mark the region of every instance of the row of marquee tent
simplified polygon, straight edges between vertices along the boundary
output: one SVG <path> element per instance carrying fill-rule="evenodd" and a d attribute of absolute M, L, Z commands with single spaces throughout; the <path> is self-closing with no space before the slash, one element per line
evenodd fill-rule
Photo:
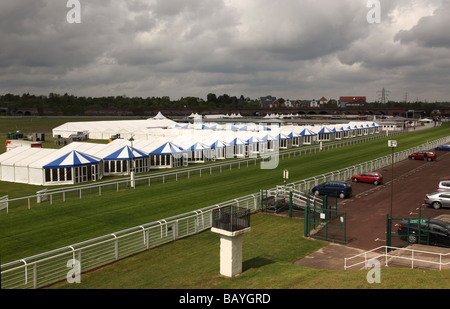
<path fill-rule="evenodd" d="M 289 125 L 282 126 L 274 125 L 268 126 L 249 124 L 232 125 L 206 124 L 197 123 L 191 124 L 180 124 L 167 119 L 133 120 L 127 126 L 126 121 L 69 123 L 53 131 L 53 135 L 64 136 L 80 131 L 88 133 L 89 138 L 100 139 L 110 139 L 106 134 L 97 135 L 104 127 L 110 135 L 118 134 L 122 137 L 107 143 L 73 142 L 59 149 L 18 147 L 0 155 L 0 180 L 38 185 L 51 185 L 74 184 L 97 180 L 109 175 L 121 175 L 128 174 L 133 170 L 137 173 L 144 173 L 153 169 L 172 168 L 198 163 L 238 157 L 242 158 L 272 153 L 277 150 L 373 134 L 381 133 L 381 126 L 374 122 L 351 122 L 346 124 L 332 125 L 299 126 Z M 90 127 L 96 127 L 92 132 Z"/>

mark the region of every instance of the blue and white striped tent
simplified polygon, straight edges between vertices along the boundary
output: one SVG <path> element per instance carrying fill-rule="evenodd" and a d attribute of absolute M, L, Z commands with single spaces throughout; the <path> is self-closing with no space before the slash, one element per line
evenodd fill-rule
<path fill-rule="evenodd" d="M 197 162 L 199 163 L 209 161 L 211 158 L 211 147 L 203 143 L 199 142 L 195 142 L 195 143 L 185 149 L 188 153 L 188 157 L 189 161 L 193 162 Z"/>
<path fill-rule="evenodd" d="M 187 157 L 187 151 L 175 144 L 171 142 L 166 142 L 160 146 L 149 153 L 150 157 L 150 169 L 158 168 L 156 169 L 163 168 L 170 168 L 183 166 L 187 166 L 188 162 Z"/>
<path fill-rule="evenodd" d="M 162 145 L 149 153 L 151 155 L 167 155 L 182 154 L 187 152 L 182 148 L 173 143 L 169 142 L 167 142 Z"/>
<path fill-rule="evenodd" d="M 233 146 L 229 144 L 222 140 L 218 139 L 210 145 L 211 149 L 212 149 L 212 153 L 215 158 L 218 159 L 232 158 L 234 155 Z"/>
<path fill-rule="evenodd" d="M 317 135 L 316 133 L 309 129 L 306 128 L 298 135 L 303 136 L 313 136 Z"/>
<path fill-rule="evenodd" d="M 132 150 L 130 146 L 125 146 L 121 148 L 120 148 L 104 158 L 104 160 L 123 160 L 138 159 L 148 157 L 148 154 L 144 152 L 133 148 Z"/>
<path fill-rule="evenodd" d="M 75 150 L 72 150 L 59 158 L 43 166 L 44 169 L 59 168 L 67 168 L 81 166 L 98 164 L 103 160 L 94 156 L 79 152 Z"/>
<path fill-rule="evenodd" d="M 58 158 L 42 166 L 43 170 L 43 184 L 72 184 L 100 179 L 103 177 L 103 173 L 100 164 L 104 161 L 100 158 L 74 150 L 71 150 Z M 55 151 L 56 156 L 63 149 Z"/>
<path fill-rule="evenodd" d="M 104 174 L 127 174 L 134 170 L 136 172 L 143 172 L 147 171 L 148 165 L 148 159 L 149 155 L 142 151 L 134 148 L 132 149 L 129 145 L 125 145 L 112 153 L 104 157 Z"/>
<path fill-rule="evenodd" d="M 315 138 L 317 137 L 317 133 L 307 128 L 305 128 L 301 133 L 300 131 L 300 136 L 302 136 L 303 140 L 303 144 L 312 144 L 314 141 L 315 143 Z"/>
<path fill-rule="evenodd" d="M 230 146 L 229 144 L 221 140 L 216 140 L 215 142 L 211 144 L 211 148 L 213 149 L 220 148 L 225 148 Z"/>

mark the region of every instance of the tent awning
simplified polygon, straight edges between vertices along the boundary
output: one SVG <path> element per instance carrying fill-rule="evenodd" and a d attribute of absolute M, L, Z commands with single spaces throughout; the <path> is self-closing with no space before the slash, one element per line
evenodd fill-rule
<path fill-rule="evenodd" d="M 43 166 L 44 169 L 55 168 L 60 168 L 80 166 L 96 164 L 102 161 L 100 158 L 83 153 L 73 150 L 68 153 L 55 160 L 47 165 Z"/>
<path fill-rule="evenodd" d="M 170 142 L 167 142 L 162 145 L 151 152 L 150 151 L 150 155 L 157 155 L 176 154 L 181 154 L 186 152 L 185 150 L 178 146 Z"/>
<path fill-rule="evenodd" d="M 105 157 L 104 156 L 104 160 L 124 160 L 148 157 L 149 156 L 145 153 L 137 149 L 132 150 L 130 146 L 127 145 L 117 150 L 111 154 Z"/>

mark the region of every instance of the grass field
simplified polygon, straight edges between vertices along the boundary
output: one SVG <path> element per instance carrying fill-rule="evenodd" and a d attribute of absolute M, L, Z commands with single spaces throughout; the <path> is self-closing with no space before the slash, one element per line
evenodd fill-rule
<path fill-rule="evenodd" d="M 279 161 L 279 166 L 272 170 L 262 170 L 257 166 L 251 166 L 247 168 L 228 170 L 211 175 L 197 176 L 188 180 L 172 181 L 165 184 L 154 184 L 100 196 L 94 195 L 51 205 L 44 205 L 27 210 L 15 211 L 7 215 L 3 211 L 0 215 L 0 252 L 3 263 L 64 246 L 131 227 L 169 217 L 256 192 L 282 184 L 282 170 L 289 169 L 291 181 L 303 179 L 373 159 L 390 153 L 386 138 L 370 142 Z M 248 256 L 248 267 L 256 278 L 246 280 L 265 281 L 272 287 L 276 288 L 287 283 L 273 281 L 270 274 L 292 272 L 292 261 L 316 248 L 317 242 L 310 244 L 305 240 L 305 245 L 311 249 L 296 251 L 287 257 L 283 252 L 279 263 L 270 263 L 266 274 L 266 267 L 256 267 L 268 258 L 258 260 L 259 253 L 255 251 L 255 258 Z M 399 144 L 398 150 L 406 149 L 427 141 L 450 135 L 449 124 L 440 127 L 396 136 Z M 149 260 L 162 256 L 165 263 L 170 266 L 163 250 L 185 244 L 189 248 L 194 248 L 189 242 L 204 239 L 215 244 L 218 238 L 203 232 L 202 234 L 141 254 L 120 263 L 130 263 L 128 267 L 132 267 L 134 259 L 150 255 Z M 202 265 L 186 266 L 182 263 L 174 262 L 176 266 L 172 271 L 163 273 L 172 284 L 165 287 L 204 287 L 197 282 L 177 284 L 179 276 L 199 268 L 203 269 Z M 34 193 L 43 187 L 30 186 L 1 182 L 0 196 L 5 192 L 22 192 L 29 191 Z M 226 284 L 244 286 L 237 282 L 244 279 L 228 280 L 213 276 L 205 286 L 210 287 L 226 287 Z M 149 279 L 140 279 L 142 286 L 151 287 L 162 280 L 154 280 L 152 275 Z M 303 232 L 301 226 L 294 236 L 288 236 L 302 238 Z M 285 234 L 280 231 L 278 236 L 272 236 L 275 245 L 280 243 L 276 239 Z M 304 275 L 312 271 L 316 277 L 323 272 L 306 269 Z M 128 280 L 120 275 L 120 280 L 125 288 Z M 218 263 L 217 258 L 212 258 L 215 268 L 216 272 Z M 260 245 L 254 250 L 263 249 L 258 247 L 270 246 L 268 240 L 267 244 Z M 296 271 L 300 268 L 296 267 L 292 276 L 298 280 Z M 346 272 L 340 275 L 343 279 L 349 276 Z M 114 266 L 105 268 L 110 269 L 114 277 Z M 252 231 L 248 237 L 252 237 L 258 233 Z M 152 262 L 148 262 L 148 268 L 153 269 Z M 201 255 L 201 249 L 196 248 L 196 252 Z M 218 256 L 217 248 L 217 244 L 214 253 Z M 326 273 L 333 277 L 332 271 Z M 130 278 L 138 284 L 139 280 Z M 181 255 L 180 260 L 186 259 Z M 289 247 L 291 241 L 287 240 Z"/>
<path fill-rule="evenodd" d="M 366 281 L 367 271 L 351 270 L 343 271 L 316 269 L 295 265 L 295 261 L 321 248 L 326 242 L 304 239 L 303 234 L 303 220 L 262 214 L 256 214 L 251 217 L 251 231 L 243 236 L 243 274 L 231 279 L 219 275 L 220 252 L 219 236 L 209 231 L 159 247 L 153 250 L 136 255 L 89 273 L 81 275 L 81 284 L 69 284 L 65 281 L 54 285 L 49 288 L 92 289 L 257 289 L 398 289 L 450 288 L 450 271 L 426 271 L 415 269 L 381 269 L 381 283 L 371 284 Z"/>

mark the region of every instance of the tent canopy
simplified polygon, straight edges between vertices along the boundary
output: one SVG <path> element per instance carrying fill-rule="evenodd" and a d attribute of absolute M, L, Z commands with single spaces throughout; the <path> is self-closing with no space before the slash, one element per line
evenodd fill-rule
<path fill-rule="evenodd" d="M 180 154 L 185 153 L 186 151 L 180 147 L 170 142 L 167 142 L 162 145 L 154 150 L 150 152 L 150 155 L 161 155 Z"/>
<path fill-rule="evenodd" d="M 104 160 L 125 160 L 148 157 L 149 156 L 145 153 L 137 149 L 132 150 L 130 146 L 127 145 L 115 151 L 109 155 L 104 158 Z"/>
<path fill-rule="evenodd" d="M 73 150 L 65 154 L 59 158 L 42 167 L 45 169 L 52 168 L 60 168 L 80 166 L 95 164 L 100 163 L 102 159 Z"/>
<path fill-rule="evenodd" d="M 312 136 L 317 135 L 316 133 L 308 129 L 304 129 L 300 134 L 300 136 Z"/>

